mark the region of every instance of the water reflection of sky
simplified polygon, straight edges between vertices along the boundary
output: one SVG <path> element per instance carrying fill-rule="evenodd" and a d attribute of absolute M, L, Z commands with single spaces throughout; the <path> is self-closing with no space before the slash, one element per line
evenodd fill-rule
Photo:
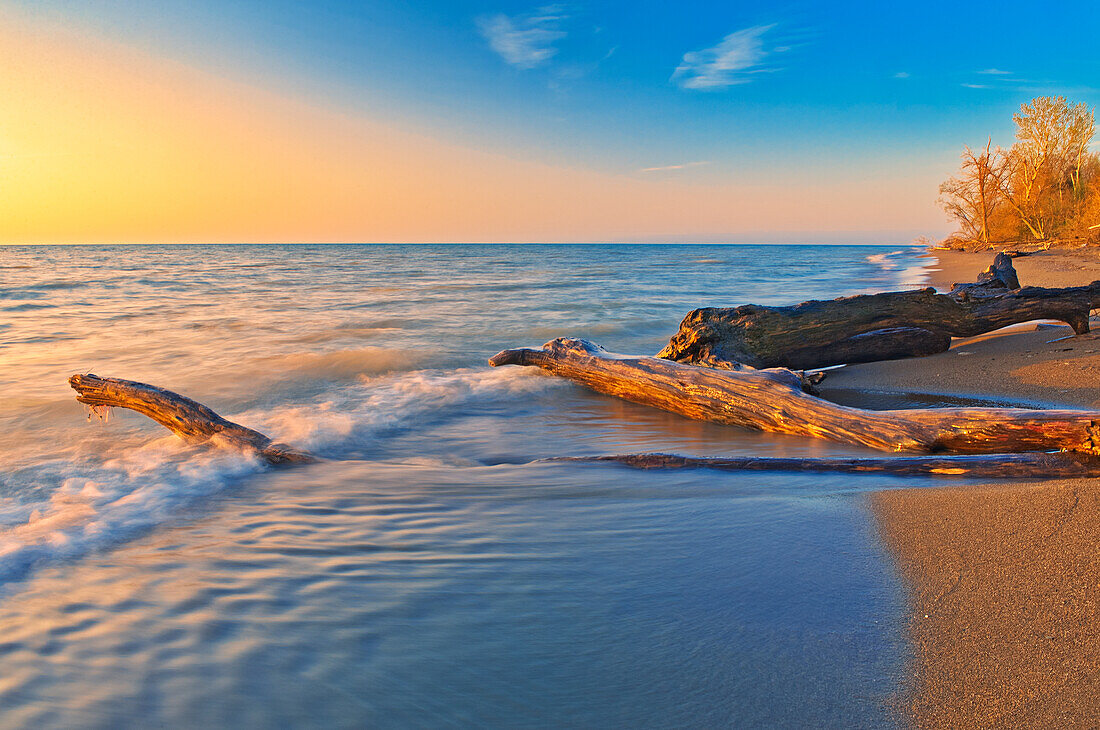
<path fill-rule="evenodd" d="M 519 367 L 488 370 L 484 359 L 503 347 L 537 344 L 559 335 L 586 336 L 613 350 L 645 353 L 660 350 L 685 313 L 698 305 L 776 304 L 900 286 L 917 252 L 863 247 L 471 246 L 0 248 L 0 387 L 0 421 L 9 443 L 0 456 L 0 580 L 0 627 L 9 681 L 0 688 L 0 719 L 4 724 L 271 723 L 289 718 L 316 725 L 802 724 L 880 725 L 902 664 L 898 587 L 865 519 L 861 492 L 902 482 L 875 477 L 635 471 L 612 465 L 536 463 L 544 457 L 645 451 L 790 456 L 867 453 L 855 448 L 698 422 L 606 397 Z M 182 444 L 140 415 L 115 413 L 108 424 L 86 423 L 65 382 L 74 370 L 141 380 L 180 390 L 229 416 L 332 460 L 286 473 Z"/>

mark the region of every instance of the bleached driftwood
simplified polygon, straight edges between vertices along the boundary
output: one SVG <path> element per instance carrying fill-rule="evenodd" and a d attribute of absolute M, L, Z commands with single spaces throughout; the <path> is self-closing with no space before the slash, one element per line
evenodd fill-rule
<path fill-rule="evenodd" d="M 176 393 L 147 384 L 112 378 L 103 378 L 90 374 L 77 374 L 70 377 L 70 385 L 78 393 L 77 400 L 92 407 L 117 407 L 130 409 L 149 417 L 190 443 L 212 442 L 256 453 L 271 464 L 308 463 L 316 461 L 315 457 L 284 444 L 276 443 L 263 434 L 225 419 L 206 406 Z"/>
<path fill-rule="evenodd" d="M 506 350 L 489 359 L 490 366 L 513 365 L 534 366 L 582 384 L 594 390 L 690 417 L 772 432 L 817 437 L 894 452 L 997 454 L 1043 451 L 1068 451 L 1100 455 L 1100 411 L 1038 410 L 1011 408 L 946 408 L 873 411 L 842 406 L 805 393 L 798 375 L 786 369 L 754 370 L 728 370 L 688 365 L 660 358 L 612 354 L 585 340 L 558 338 L 537 349 L 526 348 Z"/>

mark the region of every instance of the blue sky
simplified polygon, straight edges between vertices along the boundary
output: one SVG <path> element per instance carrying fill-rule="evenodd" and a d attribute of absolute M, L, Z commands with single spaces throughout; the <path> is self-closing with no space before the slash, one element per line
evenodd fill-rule
<path fill-rule="evenodd" d="M 264 1 L 40 0 L 14 4 L 39 19 L 72 25 L 238 80 L 268 88 L 351 114 L 371 115 L 462 145 L 615 174 L 676 177 L 705 184 L 731 179 L 775 183 L 902 176 L 927 189 L 927 199 L 912 202 L 932 210 L 937 182 L 952 171 L 963 143 L 1011 142 L 1013 110 L 1035 95 L 1060 94 L 1095 106 L 1100 96 L 1100 55 L 1093 36 L 1100 25 L 1100 2 L 1071 2 L 1040 12 L 1034 3 L 917 3 L 568 2 L 544 4 L 526 2 Z"/>

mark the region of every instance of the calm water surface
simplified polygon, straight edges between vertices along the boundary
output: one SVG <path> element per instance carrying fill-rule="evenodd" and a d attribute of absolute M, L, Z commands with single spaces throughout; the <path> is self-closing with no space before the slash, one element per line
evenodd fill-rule
<path fill-rule="evenodd" d="M 633 471 L 618 466 L 538 462 L 542 457 L 659 450 L 695 454 L 821 455 L 858 453 L 858 449 L 695 422 L 597 395 L 524 368 L 488 369 L 484 360 L 498 350 L 566 335 L 587 337 L 616 352 L 654 353 L 693 307 L 785 303 L 920 283 L 916 249 L 819 246 L 306 246 L 0 247 L 0 649 L 0 726 L 321 726 L 325 727 L 576 726 L 882 726 L 891 722 L 887 701 L 905 675 L 901 590 L 866 514 L 865 492 L 902 483 L 881 477 Z M 117 411 L 104 424 L 77 405 L 65 379 L 77 371 L 147 381 L 188 394 L 231 418 L 328 458 L 323 464 L 279 472 L 236 455 L 185 446 L 146 418 Z"/>

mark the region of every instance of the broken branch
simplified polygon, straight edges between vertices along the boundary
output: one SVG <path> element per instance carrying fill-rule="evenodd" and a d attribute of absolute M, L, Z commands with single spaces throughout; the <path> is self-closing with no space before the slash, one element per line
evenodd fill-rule
<path fill-rule="evenodd" d="M 168 390 L 142 383 L 114 378 L 103 378 L 90 374 L 77 374 L 70 377 L 69 382 L 72 388 L 77 391 L 77 401 L 93 407 L 117 407 L 130 409 L 149 417 L 190 443 L 220 442 L 247 451 L 254 451 L 271 464 L 302 463 L 316 462 L 316 458 L 284 444 L 276 443 L 261 433 L 224 419 L 205 405 Z"/>

